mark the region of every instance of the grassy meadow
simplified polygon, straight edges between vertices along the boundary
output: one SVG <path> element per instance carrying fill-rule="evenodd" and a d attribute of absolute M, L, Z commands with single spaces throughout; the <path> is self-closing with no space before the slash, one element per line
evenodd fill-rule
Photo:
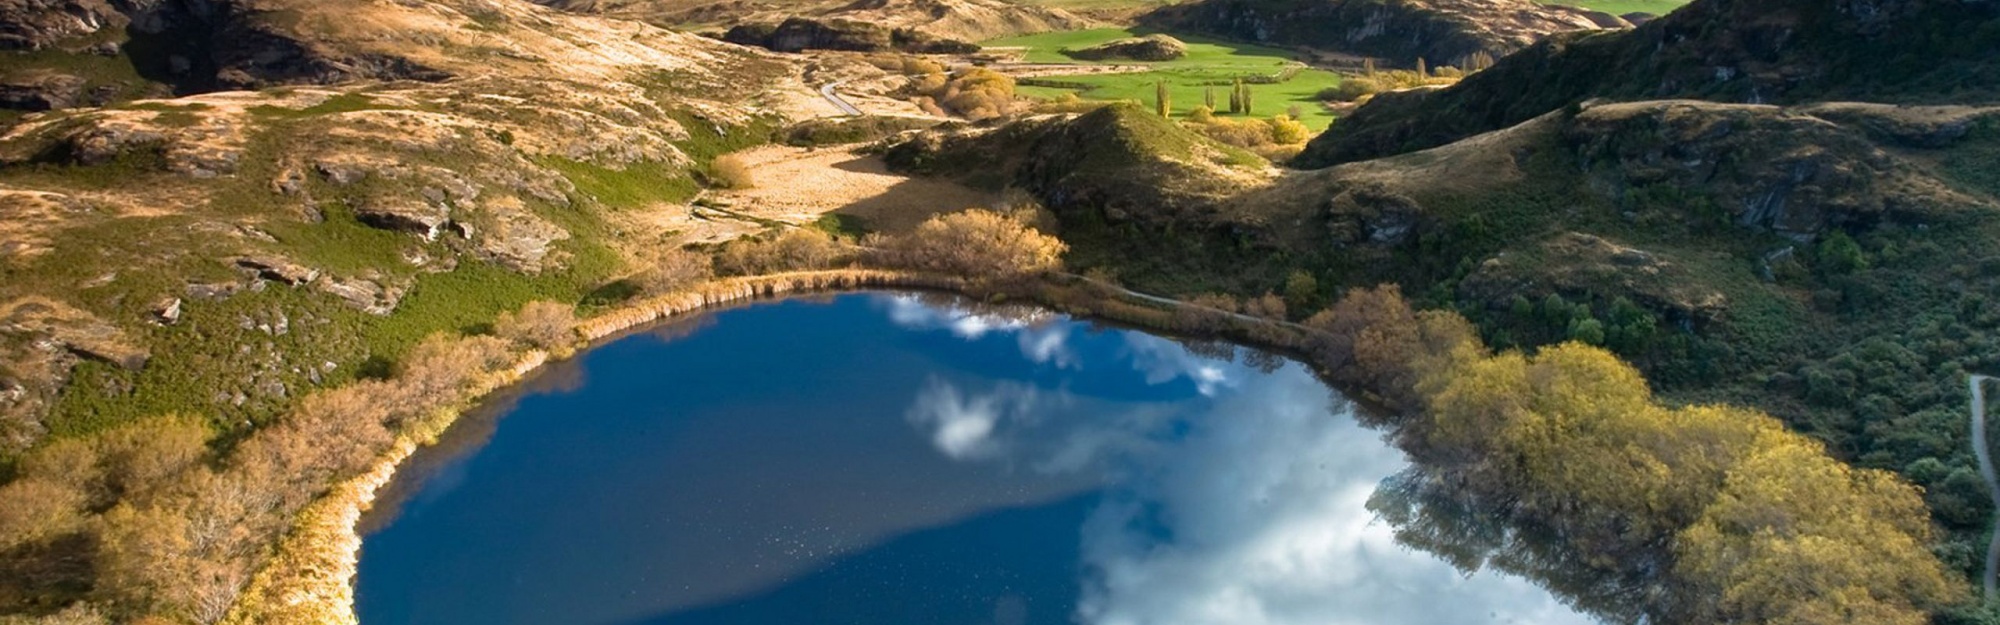
<path fill-rule="evenodd" d="M 1190 36 L 1174 35 L 1188 45 L 1185 57 L 1165 62 L 1107 61 L 1083 61 L 1061 54 L 1063 49 L 1081 48 L 1143 33 L 1122 27 L 1046 33 L 982 42 L 983 47 L 1026 47 L 1025 62 L 1086 65 L 1146 65 L 1152 71 L 1129 73 L 1046 77 L 1050 80 L 1087 86 L 1083 89 L 1024 85 L 1016 90 L 1027 97 L 1055 98 L 1071 92 L 1087 100 L 1135 100 L 1152 107 L 1156 82 L 1164 80 L 1169 84 L 1170 103 L 1176 115 L 1184 115 L 1203 103 L 1207 83 L 1213 83 L 1218 109 L 1227 109 L 1229 83 L 1240 77 L 1276 74 L 1292 64 L 1290 52 L 1280 49 Z M 1302 122 L 1315 131 L 1325 129 L 1334 120 L 1314 95 L 1339 83 L 1338 75 L 1325 70 L 1303 69 L 1281 84 L 1251 84 L 1254 116 L 1264 117 L 1280 114 L 1295 104 L 1300 109 Z"/>
<path fill-rule="evenodd" d="M 1618 15 L 1633 13 L 1646 13 L 1656 15 L 1664 15 L 1686 4 L 1687 0 L 1538 0 L 1545 4 L 1568 5 Z"/>

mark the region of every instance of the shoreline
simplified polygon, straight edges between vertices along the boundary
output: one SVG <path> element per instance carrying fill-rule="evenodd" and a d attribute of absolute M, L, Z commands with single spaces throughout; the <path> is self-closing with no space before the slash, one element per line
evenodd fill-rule
<path fill-rule="evenodd" d="M 523 352 L 512 366 L 489 376 L 457 403 L 434 414 L 423 423 L 398 433 L 389 450 L 364 472 L 335 484 L 327 493 L 303 508 L 290 531 L 281 538 L 269 560 L 251 576 L 222 623 L 228 625 L 273 624 L 358 625 L 353 581 L 357 572 L 360 548 L 359 521 L 406 460 L 490 394 L 522 380 L 549 362 L 563 359 L 540 349 Z M 818 292 L 843 292 L 883 288 L 913 288 L 965 293 L 966 281 L 958 278 L 910 272 L 866 269 L 843 269 L 721 279 L 645 299 L 578 321 L 575 329 L 581 339 L 573 355 L 636 328 L 718 306 Z"/>
<path fill-rule="evenodd" d="M 354 594 L 361 542 L 357 525 L 406 460 L 457 422 L 461 416 L 497 391 L 517 383 L 546 365 L 622 337 L 627 333 L 680 316 L 731 305 L 817 293 L 838 293 L 881 289 L 930 290 L 997 302 L 1013 299 L 1076 318 L 1112 322 L 1155 333 L 1228 342 L 1280 352 L 1312 368 L 1325 383 L 1335 385 L 1304 352 L 1314 331 L 1296 323 L 1253 317 L 1135 291 L 1071 274 L 1053 274 L 1032 282 L 1026 290 L 983 290 L 964 278 L 895 270 L 834 269 L 718 279 L 634 302 L 576 322 L 579 340 L 574 350 L 558 354 L 536 349 L 523 352 L 512 367 L 492 374 L 460 400 L 397 435 L 389 450 L 364 472 L 334 485 L 326 494 L 306 506 L 265 565 L 252 574 L 222 625 L 302 624 L 359 625 Z M 1188 328 L 1174 315 L 1189 310 L 1221 315 L 1229 322 L 1221 328 Z M 1356 388 L 1350 397 L 1366 406 L 1372 404 L 1371 394 Z"/>

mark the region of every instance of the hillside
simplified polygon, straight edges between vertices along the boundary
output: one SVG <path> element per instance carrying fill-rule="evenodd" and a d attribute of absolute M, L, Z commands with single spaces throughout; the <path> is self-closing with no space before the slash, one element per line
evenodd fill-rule
<path fill-rule="evenodd" d="M 975 41 L 1025 34 L 1092 27 L 1092 21 L 1059 8 L 996 0 L 598 0 L 591 10 L 609 16 L 641 20 L 664 26 L 689 27 L 727 27 L 744 23 L 777 23 L 793 17 L 850 20 L 895 29 L 917 30 L 936 38 Z"/>
<path fill-rule="evenodd" d="M 1991 53 L 2000 47 L 2000 5 L 1952 0 L 1906 0 L 1862 5 L 1790 0 L 1702 0 L 1630 31 L 1561 34 L 1533 46 L 1445 90 L 1408 92 L 1374 100 L 1314 141 L 1295 163 L 1303 167 L 1319 167 L 1438 146 L 1479 133 L 1500 129 L 1591 98 L 1622 100 L 1689 98 L 1728 102 L 1784 104 L 1819 101 L 1853 100 L 1915 104 L 1989 101 L 2000 96 L 2000 58 Z"/>
<path fill-rule="evenodd" d="M 1527 0 L 1200 0 L 1161 7 L 1140 17 L 1141 23 L 1163 29 L 1205 33 L 1224 38 L 1270 45 L 1297 46 L 1383 58 L 1398 66 L 1414 64 L 1420 57 L 1433 65 L 1465 65 L 1476 53 L 1496 58 L 1526 47 L 1555 32 L 1629 27 L 1620 17 L 1567 6 L 1542 4 Z"/>
<path fill-rule="evenodd" d="M 1963 372 L 2000 368 L 2000 270 L 1990 245 L 2000 235 L 2000 108 L 1969 106 L 1904 107 L 1872 104 L 1755 105 L 1659 101 L 1574 108 L 1428 150 L 1216 189 L 1196 186 L 1197 174 L 1142 164 L 1149 159 L 1101 160 L 1118 171 L 1048 178 L 1027 164 L 1000 169 L 1056 212 L 1075 267 L 1102 269 L 1143 291 L 1171 294 L 1286 292 L 1297 271 L 1313 278 L 1320 296 L 1354 286 L 1395 281 L 1429 305 L 1464 313 L 1495 345 L 1527 347 L 1574 339 L 1604 344 L 1647 371 L 1649 380 L 1675 401 L 1729 401 L 1767 409 L 1860 465 L 1894 470 L 1923 486 L 1936 518 L 1953 532 L 1944 549 L 1954 566 L 1970 570 L 1990 507 L 1975 476 L 1962 424 Z M 1166 195 L 1115 202 L 1078 180 L 1135 181 Z M 1011 127 L 988 132 L 988 144 L 961 152 L 1018 153 Z M 923 160 L 929 172 L 951 159 Z"/>

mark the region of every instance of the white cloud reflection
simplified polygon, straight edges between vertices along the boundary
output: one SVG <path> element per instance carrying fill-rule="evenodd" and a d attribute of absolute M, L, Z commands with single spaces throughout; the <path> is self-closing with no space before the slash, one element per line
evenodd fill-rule
<path fill-rule="evenodd" d="M 1067 342 L 1070 330 L 1068 324 L 1060 323 L 1057 315 L 1043 310 L 1030 308 L 1006 309 L 1002 312 L 978 312 L 950 304 L 926 302 L 921 296 L 901 294 L 887 296 L 887 314 L 892 322 L 904 328 L 920 330 L 948 330 L 955 336 L 968 340 L 977 340 L 990 333 L 1017 333 L 1018 344 L 1024 356 L 1037 363 L 1072 369 L 1079 365 L 1074 352 Z"/>
<path fill-rule="evenodd" d="M 1365 502 L 1380 481 L 1406 465 L 1402 455 L 1351 419 L 1334 416 L 1326 388 L 1294 365 L 1269 376 L 1248 376 L 1243 388 L 1216 401 L 1210 414 L 1189 420 L 1185 435 L 1136 475 L 1111 489 L 1082 532 L 1087 569 L 1079 621 L 1095 625 L 1156 625 L 1230 623 L 1234 625 L 1494 623 L 1590 623 L 1526 580 L 1489 571 L 1467 576 L 1433 556 L 1398 545 L 1391 528 L 1366 509 Z"/>
<path fill-rule="evenodd" d="M 1126 345 L 1132 357 L 1133 366 L 1144 374 L 1146 383 L 1156 385 L 1184 378 L 1194 383 L 1203 396 L 1214 396 L 1218 390 L 1237 384 L 1226 371 L 1227 363 L 1200 357 L 1190 353 L 1180 344 L 1158 337 L 1136 332 L 1124 333 Z"/>
<path fill-rule="evenodd" d="M 928 432 L 933 445 L 947 457 L 960 460 L 992 457 L 999 449 L 1000 443 L 995 437 L 995 431 L 1005 417 L 1019 421 L 1033 418 L 1040 394 L 1031 386 L 1002 383 L 992 392 L 968 396 L 956 386 L 933 377 L 906 414 L 911 423 Z"/>
<path fill-rule="evenodd" d="M 1189 378 L 1210 400 L 1106 409 L 1090 400 L 1001 382 L 985 393 L 970 393 L 935 379 L 909 413 L 942 453 L 957 459 L 1028 463 L 1042 472 L 1102 471 L 1108 478 L 1102 502 L 1080 530 L 1084 574 L 1077 621 L 1086 625 L 1289 625 L 1493 623 L 1591 623 L 1527 580 L 1487 570 L 1467 576 L 1440 559 L 1396 543 L 1393 530 L 1364 505 L 1379 482 L 1407 466 L 1404 456 L 1341 412 L 1327 388 L 1294 364 L 1267 376 L 1241 366 L 1194 356 L 1170 341 L 1133 333 L 1126 340 L 1132 364 L 1150 383 Z"/>

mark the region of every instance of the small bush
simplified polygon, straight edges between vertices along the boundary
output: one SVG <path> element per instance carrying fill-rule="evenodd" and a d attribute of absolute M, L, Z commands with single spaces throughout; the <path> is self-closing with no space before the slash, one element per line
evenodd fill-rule
<path fill-rule="evenodd" d="M 715 159 L 711 168 L 714 181 L 720 186 L 730 189 L 746 189 L 754 187 L 755 183 L 753 171 L 746 159 L 737 154 L 726 154 Z"/>
<path fill-rule="evenodd" d="M 728 275 L 755 275 L 788 271 L 814 270 L 828 268 L 845 259 L 848 251 L 829 234 L 819 229 L 807 228 L 793 228 L 767 239 L 744 239 L 729 243 L 715 260 L 717 272 Z"/>
<path fill-rule="evenodd" d="M 713 259 L 706 254 L 675 247 L 649 253 L 640 259 L 641 267 L 631 280 L 644 292 L 652 294 L 666 293 L 705 281 L 714 276 Z"/>
<path fill-rule="evenodd" d="M 576 341 L 576 316 L 572 306 L 550 301 L 534 301 L 527 304 L 518 312 L 503 312 L 494 323 L 495 335 L 513 342 L 532 347 L 551 350 L 567 348 Z"/>
<path fill-rule="evenodd" d="M 1270 129 L 1271 142 L 1282 145 L 1302 144 L 1310 138 L 1311 134 L 1307 127 L 1295 117 L 1279 116 L 1272 118 L 1266 122 Z"/>

